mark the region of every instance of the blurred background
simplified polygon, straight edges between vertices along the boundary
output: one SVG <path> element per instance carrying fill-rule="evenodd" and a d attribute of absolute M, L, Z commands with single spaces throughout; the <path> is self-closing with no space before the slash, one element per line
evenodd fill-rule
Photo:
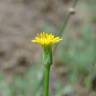
<path fill-rule="evenodd" d="M 60 29 L 63 24 L 64 23 L 66 18 L 66 14 L 68 14 L 69 10 L 74 2 L 74 0 L 0 0 L 0 96 L 42 96 L 43 88 L 42 90 L 43 80 L 43 68 L 44 70 L 42 63 L 42 49 L 41 47 L 37 45 L 32 43 L 31 41 L 37 33 L 39 33 L 43 31 L 48 32 L 55 34 L 59 34 Z M 62 29 L 62 36 L 63 40 L 58 46 L 55 52 L 54 53 L 54 63 L 52 67 L 51 73 L 50 84 L 50 92 L 51 96 L 96 96 L 95 92 L 96 90 L 96 0 L 78 0 L 75 10 L 75 14 L 72 14 L 68 20 L 66 27 L 65 29 L 64 27 L 64 33 Z"/>

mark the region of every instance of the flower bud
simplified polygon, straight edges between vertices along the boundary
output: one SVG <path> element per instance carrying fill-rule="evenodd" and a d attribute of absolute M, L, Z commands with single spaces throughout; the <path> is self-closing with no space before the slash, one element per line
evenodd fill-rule
<path fill-rule="evenodd" d="M 71 14 L 75 14 L 75 12 L 76 12 L 74 8 L 69 8 L 69 13 Z"/>

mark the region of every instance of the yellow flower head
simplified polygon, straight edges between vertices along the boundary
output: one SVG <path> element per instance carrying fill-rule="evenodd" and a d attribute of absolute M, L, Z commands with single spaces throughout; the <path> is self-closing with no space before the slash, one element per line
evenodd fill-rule
<path fill-rule="evenodd" d="M 54 35 L 47 33 L 43 32 L 39 34 L 35 37 L 35 39 L 31 41 L 38 44 L 39 44 L 43 46 L 51 46 L 56 43 L 60 42 L 62 39 L 58 37 L 55 37 Z"/>

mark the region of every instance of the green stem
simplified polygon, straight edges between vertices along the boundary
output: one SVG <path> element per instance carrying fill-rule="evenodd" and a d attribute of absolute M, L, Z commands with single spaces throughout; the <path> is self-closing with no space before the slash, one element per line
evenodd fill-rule
<path fill-rule="evenodd" d="M 50 67 L 45 67 L 44 80 L 44 88 L 45 92 L 44 90 L 44 96 L 49 96 L 49 84 L 50 72 Z"/>
<path fill-rule="evenodd" d="M 44 96 L 49 96 L 49 86 L 50 74 L 50 70 L 52 63 L 52 48 L 50 47 L 44 47 L 44 60 L 43 60 L 45 68 L 44 71 Z"/>

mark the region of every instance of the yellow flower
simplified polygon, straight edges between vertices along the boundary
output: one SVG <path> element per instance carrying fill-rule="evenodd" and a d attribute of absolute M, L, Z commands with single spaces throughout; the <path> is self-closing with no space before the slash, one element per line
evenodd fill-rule
<path fill-rule="evenodd" d="M 60 42 L 62 39 L 58 37 L 56 37 L 52 34 L 47 33 L 43 32 L 39 34 L 35 37 L 35 39 L 31 41 L 38 44 L 39 44 L 43 46 L 51 46 L 56 43 Z"/>

